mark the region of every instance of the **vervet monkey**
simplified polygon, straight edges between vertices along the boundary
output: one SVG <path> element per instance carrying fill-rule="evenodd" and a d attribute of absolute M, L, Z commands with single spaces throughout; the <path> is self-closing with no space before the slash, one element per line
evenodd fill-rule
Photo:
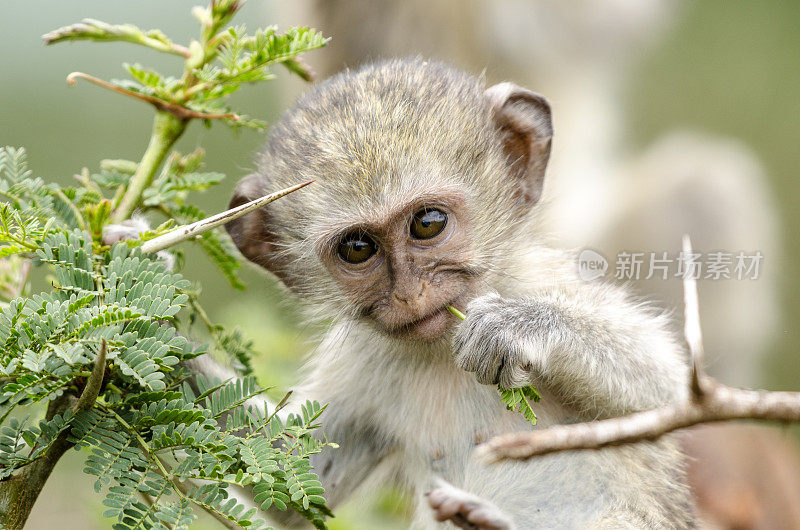
<path fill-rule="evenodd" d="M 467 71 L 486 71 L 487 79 L 515 78 L 520 84 L 531 83 L 548 96 L 557 109 L 558 137 L 545 198 L 549 205 L 539 218 L 557 244 L 571 248 L 588 247 L 600 251 L 610 262 L 609 276 L 613 276 L 616 256 L 622 251 L 678 254 L 682 234 L 689 233 L 697 251 L 761 251 L 765 258 L 757 281 L 699 281 L 707 371 L 727 384 L 752 387 L 765 386 L 764 362 L 780 329 L 778 271 L 782 259 L 776 206 L 762 165 L 747 146 L 718 135 L 671 130 L 645 147 L 630 145 L 628 106 L 631 77 L 644 52 L 658 44 L 680 16 L 685 3 L 678 0 L 571 0 L 441 0 L 434 2 L 419 0 L 298 0 L 274 5 L 284 24 L 310 23 L 334 38 L 324 52 L 309 58 L 323 77 L 376 58 L 419 54 L 444 58 Z M 680 279 L 649 281 L 635 281 L 636 290 L 667 309 L 682 310 L 682 289 Z M 359 20 L 358 31 L 353 31 L 353 20 Z"/>
<path fill-rule="evenodd" d="M 778 211 L 763 164 L 748 146 L 710 131 L 666 131 L 647 145 L 635 145 L 631 126 L 639 117 L 630 112 L 631 81 L 645 52 L 657 46 L 694 4 L 675 0 L 440 0 L 436 2 L 421 0 L 298 0 L 276 3 L 269 14 L 279 13 L 284 24 L 311 24 L 334 38 L 325 50 L 310 57 L 311 64 L 324 76 L 380 57 L 418 54 L 440 56 L 469 71 L 485 71 L 488 79 L 512 78 L 548 94 L 555 109 L 559 135 L 548 172 L 547 209 L 539 218 L 557 244 L 569 247 L 598 249 L 609 261 L 612 277 L 619 251 L 678 254 L 682 235 L 689 233 L 697 251 L 761 251 L 765 259 L 757 280 L 702 281 L 698 284 L 707 373 L 734 386 L 761 387 L 767 385 L 766 360 L 781 329 L 779 274 L 782 252 Z M 764 466 L 739 466 L 745 447 L 753 447 L 748 461 L 760 462 L 762 452 L 785 453 L 789 444 L 775 445 L 776 436 L 764 425 L 760 440 L 771 447 L 760 449 L 736 427 L 707 441 L 702 438 L 718 431 L 692 430 L 686 436 L 699 438 L 688 444 L 690 473 L 708 478 L 693 484 L 701 514 L 713 514 L 712 520 L 736 520 L 742 504 L 738 495 L 731 495 L 730 502 L 709 504 L 710 493 L 735 491 L 720 473 L 706 473 L 704 469 L 735 468 L 751 472 L 739 482 L 766 485 L 754 499 L 761 504 L 754 510 L 775 515 L 782 505 L 786 527 L 800 527 L 800 517 L 791 507 L 799 504 L 800 494 Z M 679 315 L 682 307 L 682 285 L 679 279 L 658 279 L 634 281 L 636 291 Z M 720 450 L 691 454 L 707 444 Z M 769 503 L 775 499 L 794 498 L 793 502 Z M 792 465 L 793 472 L 800 476 L 800 467 Z"/>
<path fill-rule="evenodd" d="M 694 522 L 683 470 L 682 455 L 670 438 L 609 449 L 558 454 L 529 461 L 486 466 L 472 457 L 472 448 L 493 435 L 533 428 L 520 414 L 507 411 L 495 388 L 534 384 L 542 393 L 537 427 L 616 416 L 687 398 L 688 365 L 664 318 L 617 286 L 578 280 L 572 255 L 546 247 L 536 225 L 553 133 L 550 106 L 542 96 L 507 82 L 486 88 L 483 81 L 439 63 L 414 59 L 389 61 L 342 73 L 312 89 L 273 127 L 255 173 L 239 182 L 231 206 L 304 180 L 317 179 L 307 192 L 292 194 L 226 226 L 244 256 L 275 274 L 308 307 L 310 316 L 333 322 L 315 353 L 297 395 L 330 404 L 322 420 L 327 437 L 341 445 L 312 459 L 331 505 L 336 505 L 376 472 L 400 484 L 418 500 L 415 524 L 425 529 L 445 520 L 465 528 L 690 528 Z M 467 313 L 463 324 L 447 312 L 448 303 Z"/>

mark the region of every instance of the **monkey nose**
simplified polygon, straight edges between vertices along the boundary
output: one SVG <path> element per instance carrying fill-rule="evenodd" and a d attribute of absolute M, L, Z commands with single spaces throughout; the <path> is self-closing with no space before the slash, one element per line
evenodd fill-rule
<path fill-rule="evenodd" d="M 409 303 L 409 300 L 405 295 L 401 295 L 395 292 L 394 294 L 393 292 L 393 297 L 398 301 L 402 303 L 407 304 Z"/>
<path fill-rule="evenodd" d="M 420 297 L 407 293 L 394 293 L 394 299 L 403 304 L 407 306 L 412 306 L 418 301 Z"/>
<path fill-rule="evenodd" d="M 393 292 L 393 297 L 398 301 L 402 303 L 410 306 L 412 302 L 419 303 L 425 296 L 428 285 L 426 281 L 422 281 L 419 288 L 417 292 L 413 293 L 410 293 L 404 290 L 398 293 L 397 291 Z"/>

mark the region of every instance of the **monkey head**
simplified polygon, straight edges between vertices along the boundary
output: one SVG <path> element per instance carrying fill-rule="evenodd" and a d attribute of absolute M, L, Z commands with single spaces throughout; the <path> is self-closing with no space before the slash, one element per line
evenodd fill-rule
<path fill-rule="evenodd" d="M 299 100 L 272 129 L 256 173 L 241 180 L 230 203 L 232 207 L 298 182 L 315 179 L 315 184 L 228 224 L 227 229 L 243 255 L 274 273 L 323 317 L 363 319 L 390 336 L 419 341 L 437 341 L 455 320 L 447 311 L 445 305 L 462 306 L 481 289 L 486 274 L 502 270 L 503 260 L 519 251 L 521 229 L 541 195 L 552 135 L 550 108 L 543 97 L 507 82 L 485 88 L 483 81 L 436 62 L 415 59 L 389 61 L 342 73 L 317 86 Z"/>

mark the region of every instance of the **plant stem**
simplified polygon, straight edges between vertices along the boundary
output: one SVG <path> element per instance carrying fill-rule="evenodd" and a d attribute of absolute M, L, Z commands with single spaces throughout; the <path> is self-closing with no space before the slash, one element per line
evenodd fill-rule
<path fill-rule="evenodd" d="M 0 527 L 10 530 L 22 529 L 49 476 L 60 459 L 74 444 L 68 440 L 69 429 L 59 433 L 44 455 L 30 463 L 15 474 L 0 483 Z M 50 420 L 57 414 L 63 414 L 70 408 L 75 411 L 88 410 L 93 407 L 101 386 L 106 366 L 106 343 L 104 339 L 94 363 L 94 367 L 85 387 L 79 398 L 65 394 L 49 403 L 45 419 Z"/>
<path fill-rule="evenodd" d="M 0 483 L 0 525 L 6 530 L 17 530 L 23 528 L 34 505 L 52 471 L 60 459 L 73 445 L 67 439 L 67 432 L 63 431 L 42 457 L 34 461 L 20 471 Z M 49 404 L 46 418 L 50 419 L 57 414 L 62 414 L 69 409 L 76 398 L 70 395 L 65 395 Z"/>
<path fill-rule="evenodd" d="M 67 78 L 67 83 L 71 86 L 77 83 L 77 79 L 83 79 L 97 85 L 123 95 L 146 102 L 154 106 L 157 110 L 169 112 L 181 120 L 196 119 L 230 119 L 237 122 L 240 118 L 234 113 L 206 113 L 195 111 L 182 105 L 177 104 L 167 100 L 143 94 L 117 86 L 90 75 L 80 72 L 72 72 Z"/>
<path fill-rule="evenodd" d="M 157 110 L 149 144 L 134 174 L 131 179 L 126 192 L 112 216 L 113 222 L 119 223 L 129 218 L 135 209 L 139 206 L 144 191 L 152 182 L 158 169 L 173 145 L 186 129 L 189 120 L 180 119 L 168 112 Z"/>
<path fill-rule="evenodd" d="M 446 307 L 451 313 L 457 317 L 462 321 L 466 319 L 466 316 L 460 311 L 454 307 L 448 304 Z"/>

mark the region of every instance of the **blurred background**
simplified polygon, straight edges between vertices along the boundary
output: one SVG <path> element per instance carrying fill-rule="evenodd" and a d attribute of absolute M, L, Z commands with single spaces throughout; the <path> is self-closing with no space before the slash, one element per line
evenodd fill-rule
<path fill-rule="evenodd" d="M 800 315 L 800 183 L 796 170 L 800 120 L 800 2 L 622 0 L 455 0 L 390 2 L 386 0 L 250 0 L 237 20 L 250 26 L 310 24 L 333 38 L 329 46 L 306 56 L 321 77 L 381 56 L 424 54 L 485 75 L 488 83 L 510 80 L 546 95 L 552 103 L 556 133 L 547 184 L 549 208 L 545 221 L 554 243 L 573 248 L 593 247 L 614 262 L 617 252 L 677 252 L 681 233 L 690 232 L 699 251 L 761 252 L 764 256 L 758 280 L 701 281 L 699 289 L 709 370 L 728 384 L 800 391 L 800 331 L 795 323 Z M 76 2 L 50 0 L 0 4 L 0 145 L 25 146 L 34 174 L 65 184 L 83 167 L 95 169 L 102 158 L 139 159 L 149 135 L 153 113 L 145 105 L 84 83 L 68 89 L 64 77 L 76 69 L 105 79 L 126 77 L 121 62 L 138 62 L 167 74 L 179 75 L 179 60 L 125 44 L 74 43 L 45 48 L 40 35 L 86 17 L 162 30 L 176 42 L 186 43 L 198 31 L 189 11 L 195 2 L 144 0 L 134 3 L 87 0 Z M 199 252 L 186 248 L 191 277 L 203 283 L 202 299 L 213 321 L 242 328 L 262 355 L 253 362 L 263 385 L 291 388 L 304 355 L 313 347 L 313 335 L 274 280 L 245 266 L 246 292 L 234 292 Z M 73 452 L 58 467 L 29 523 L 29 528 L 109 528 L 90 478 L 80 472 L 83 456 Z M 251 171 L 253 154 L 264 141 L 264 134 L 245 131 L 235 134 L 217 123 L 209 130 L 195 123 L 176 148 L 186 153 L 201 144 L 207 151 L 207 169 L 229 175 L 220 192 L 199 197 L 200 206 L 210 212 L 224 209 L 236 180 Z M 334 528 L 405 528 L 404 500 L 389 491 L 362 497 L 337 512 Z M 306 85 L 277 68 L 279 80 L 235 95 L 234 107 L 272 123 Z M 680 304 L 679 280 L 636 281 L 640 293 L 674 311 Z"/>

